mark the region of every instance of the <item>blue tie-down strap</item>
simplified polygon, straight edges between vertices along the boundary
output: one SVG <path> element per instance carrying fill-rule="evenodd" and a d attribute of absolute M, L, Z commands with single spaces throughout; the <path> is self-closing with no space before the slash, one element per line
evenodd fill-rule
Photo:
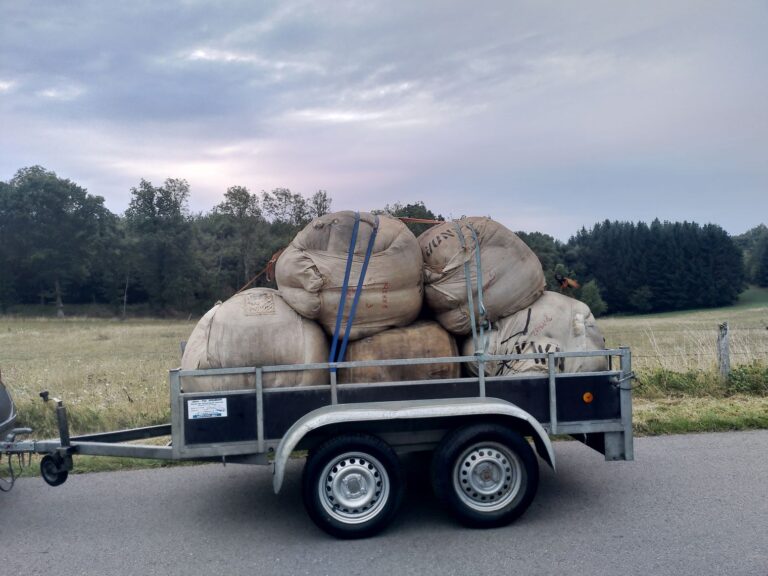
<path fill-rule="evenodd" d="M 365 256 L 358 281 L 352 305 L 345 330 L 345 332 L 338 358 L 338 362 L 343 362 L 350 334 L 359 300 L 363 287 L 365 277 L 372 253 L 379 226 L 379 217 L 376 215 L 373 229 L 370 236 Z"/>
<path fill-rule="evenodd" d="M 336 352 L 338 344 L 340 330 L 343 316 L 343 312 L 346 301 L 347 292 L 357 238 L 359 228 L 360 218 L 359 212 L 355 212 L 355 220 L 350 241 L 345 271 L 335 325 L 331 348 L 328 362 L 331 363 L 335 361 Z"/>

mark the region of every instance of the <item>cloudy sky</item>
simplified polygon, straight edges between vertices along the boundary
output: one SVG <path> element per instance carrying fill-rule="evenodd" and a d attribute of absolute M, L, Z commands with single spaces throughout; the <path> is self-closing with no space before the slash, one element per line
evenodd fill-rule
<path fill-rule="evenodd" d="M 40 164 L 104 197 L 112 211 L 122 212 L 141 177 L 158 184 L 168 177 L 186 178 L 192 187 L 191 209 L 210 210 L 230 185 L 244 185 L 256 192 L 282 186 L 307 195 L 324 188 L 332 195 L 334 209 L 371 209 L 395 202 L 421 201 L 446 216 L 488 214 L 514 229 L 544 231 L 562 239 L 600 219 L 649 220 L 654 218 L 717 223 L 736 234 L 768 220 L 768 3 L 764 1 L 492 1 L 272 2 L 124 1 L 62 2 L 0 0 L 0 180 L 9 180 L 20 167 Z"/>

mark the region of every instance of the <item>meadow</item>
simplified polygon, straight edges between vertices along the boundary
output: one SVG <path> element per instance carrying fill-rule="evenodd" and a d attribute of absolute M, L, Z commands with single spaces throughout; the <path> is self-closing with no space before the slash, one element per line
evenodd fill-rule
<path fill-rule="evenodd" d="M 52 410 L 37 396 L 42 389 L 66 400 L 73 432 L 79 433 L 163 423 L 169 420 L 168 370 L 180 364 L 180 342 L 188 338 L 196 320 L 74 318 L 58 319 L 39 317 L 0 316 L 0 371 L 18 406 L 21 423 L 35 428 L 37 437 L 56 435 Z M 638 379 L 635 383 L 635 418 L 637 433 L 650 434 L 768 427 L 768 289 L 749 289 L 735 307 L 654 315 L 601 318 L 598 322 L 610 346 L 631 346 Z M 731 361 L 734 374 L 726 381 L 721 381 L 717 372 L 716 343 L 718 324 L 728 320 L 731 330 Z"/>

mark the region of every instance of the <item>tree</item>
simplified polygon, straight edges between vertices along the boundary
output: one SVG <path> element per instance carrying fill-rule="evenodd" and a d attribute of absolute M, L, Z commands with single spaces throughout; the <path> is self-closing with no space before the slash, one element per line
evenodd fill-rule
<path fill-rule="evenodd" d="M 311 218 L 311 211 L 306 199 L 299 194 L 295 194 L 286 188 L 278 188 L 270 192 L 262 192 L 261 203 L 265 214 L 272 222 L 297 226 L 304 226 Z"/>
<path fill-rule="evenodd" d="M 762 287 L 768 287 L 768 232 L 762 235 L 762 237 L 755 247 L 752 263 L 752 278 L 755 284 Z"/>
<path fill-rule="evenodd" d="M 38 294 L 42 303 L 51 294 L 55 299 L 58 317 L 64 316 L 64 300 L 68 289 L 75 289 L 89 282 L 97 274 L 94 265 L 98 260 L 104 241 L 114 230 L 115 216 L 105 208 L 103 197 L 91 195 L 84 189 L 69 180 L 61 178 L 39 165 L 19 170 L 10 182 L 0 188 L 0 262 L 8 266 L 8 279 L 0 284 L 0 289 L 6 295 L 15 294 L 24 302 L 33 294 Z"/>
<path fill-rule="evenodd" d="M 437 215 L 426 207 L 423 202 L 418 201 L 414 203 L 405 205 L 398 202 L 391 205 L 387 204 L 383 210 L 374 210 L 373 213 L 385 213 L 395 217 L 402 217 L 444 221 L 443 215 Z M 417 237 L 432 226 L 432 224 L 414 223 L 406 223 L 406 225 Z"/>
<path fill-rule="evenodd" d="M 125 214 L 128 240 L 132 248 L 136 269 L 132 271 L 155 310 L 164 311 L 177 307 L 190 307 L 195 303 L 201 270 L 196 249 L 196 239 L 187 207 L 190 186 L 185 180 L 167 179 L 161 187 L 155 187 L 148 181 L 142 179 L 138 187 L 131 189 L 132 198 Z"/>
<path fill-rule="evenodd" d="M 309 212 L 311 217 L 314 218 L 320 217 L 330 212 L 332 201 L 325 190 L 318 190 L 309 200 Z"/>
<path fill-rule="evenodd" d="M 545 276 L 547 287 L 551 290 L 555 290 L 559 287 L 555 277 L 558 273 L 570 277 L 576 274 L 565 265 L 564 249 L 563 245 L 558 241 L 549 235 L 538 232 L 526 232 L 518 231 L 516 233 L 520 238 L 536 255 L 541 263 Z"/>
<path fill-rule="evenodd" d="M 747 281 L 757 285 L 768 286 L 765 280 L 760 281 L 761 271 L 764 275 L 764 264 L 761 265 L 761 260 L 766 258 L 766 246 L 768 246 L 768 228 L 765 224 L 761 224 L 734 238 L 737 246 L 742 249 L 744 254 L 745 272 Z"/>
<path fill-rule="evenodd" d="M 744 268 L 742 254 L 731 237 L 717 225 L 702 226 L 691 222 L 662 222 L 657 219 L 650 224 L 606 221 L 595 225 L 590 231 L 583 229 L 568 242 L 565 259 L 575 270 L 578 278 L 584 282 L 595 278 L 610 312 L 636 311 L 643 312 L 676 310 L 688 308 L 723 306 L 734 302 L 744 286 Z"/>
<path fill-rule="evenodd" d="M 240 277 L 243 283 L 250 279 L 253 268 L 254 249 L 257 237 L 258 225 L 264 221 L 262 215 L 258 197 L 250 193 L 247 188 L 240 186 L 229 187 L 225 195 L 225 200 L 214 210 L 224 217 L 224 233 L 232 237 L 232 246 L 236 252 Z"/>
<path fill-rule="evenodd" d="M 7 307 L 16 302 L 18 298 L 16 289 L 17 279 L 17 260 L 18 254 L 14 254 L 12 243 L 14 232 L 14 216 L 10 210 L 12 190 L 9 183 L 0 182 L 0 299 L 0 312 L 5 311 Z"/>
<path fill-rule="evenodd" d="M 653 309 L 653 293 L 648 285 L 642 285 L 632 292 L 629 297 L 628 302 L 634 312 L 647 313 Z"/>
<path fill-rule="evenodd" d="M 583 285 L 580 291 L 579 300 L 587 304 L 595 317 L 598 317 L 605 313 L 607 306 L 605 302 L 601 297 L 600 290 L 595 280 L 591 280 Z"/>

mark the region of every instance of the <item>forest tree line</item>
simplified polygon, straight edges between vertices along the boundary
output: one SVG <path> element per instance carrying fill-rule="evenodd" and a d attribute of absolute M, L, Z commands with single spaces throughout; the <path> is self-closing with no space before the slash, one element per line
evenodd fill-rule
<path fill-rule="evenodd" d="M 312 219 L 331 211 L 331 197 L 322 190 L 307 198 L 283 188 L 256 194 L 239 185 L 228 188 L 221 202 L 206 213 L 192 213 L 188 206 L 190 187 L 184 179 L 168 179 L 159 186 L 143 179 L 132 190 L 128 209 L 120 216 L 105 208 L 103 197 L 92 195 L 77 184 L 39 166 L 20 169 L 9 182 L 0 182 L 0 312 L 13 312 L 18 305 L 44 304 L 63 314 L 68 304 L 99 304 L 109 306 L 117 316 L 129 311 L 161 315 L 197 314 L 233 294 L 266 267 L 271 257 Z M 539 232 L 518 233 L 540 258 L 550 289 L 560 290 L 564 278 L 574 278 L 580 286 L 568 286 L 564 291 L 588 303 L 596 313 L 638 313 L 729 305 L 749 282 L 768 287 L 768 230 L 763 224 L 738 237 L 731 237 L 718 225 L 655 221 L 650 224 L 606 221 L 579 231 L 565 243 Z M 398 216 L 443 219 L 421 203 L 384 205 L 380 210 Z M 408 224 L 417 235 L 428 225 Z M 264 274 L 253 285 L 270 285 Z"/>

